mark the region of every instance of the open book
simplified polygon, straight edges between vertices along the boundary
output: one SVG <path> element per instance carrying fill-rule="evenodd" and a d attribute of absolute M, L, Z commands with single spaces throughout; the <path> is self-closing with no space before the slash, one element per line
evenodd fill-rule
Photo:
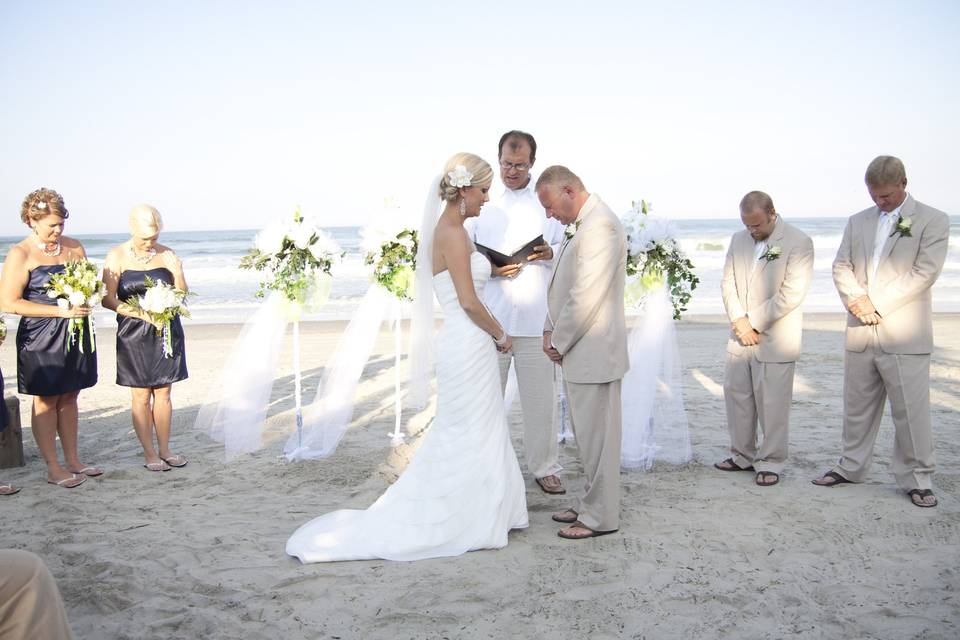
<path fill-rule="evenodd" d="M 475 243 L 476 250 L 486 255 L 492 264 L 497 267 L 501 267 L 511 264 L 520 264 L 528 262 L 528 257 L 534 253 L 534 247 L 545 244 L 542 234 L 528 242 L 510 254 L 505 254 L 485 246 L 479 243 Z"/>

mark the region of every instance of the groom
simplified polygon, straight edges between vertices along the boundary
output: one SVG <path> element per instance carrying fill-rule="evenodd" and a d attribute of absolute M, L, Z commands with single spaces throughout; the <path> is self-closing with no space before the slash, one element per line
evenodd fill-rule
<path fill-rule="evenodd" d="M 619 528 L 621 425 L 621 379 L 629 368 L 624 311 L 624 291 L 626 252 L 626 233 L 618 218 L 598 196 L 587 192 L 581 180 L 565 166 L 551 166 L 542 173 L 536 184 L 537 195 L 548 216 L 568 226 L 567 239 L 559 249 L 547 294 L 548 307 L 543 336 L 544 351 L 552 361 L 561 365 L 571 412 L 571 419 L 586 478 L 583 497 L 576 498 L 572 508 L 553 515 L 553 520 L 571 525 L 559 530 L 558 536 L 570 539 L 581 539 L 612 533 Z"/>

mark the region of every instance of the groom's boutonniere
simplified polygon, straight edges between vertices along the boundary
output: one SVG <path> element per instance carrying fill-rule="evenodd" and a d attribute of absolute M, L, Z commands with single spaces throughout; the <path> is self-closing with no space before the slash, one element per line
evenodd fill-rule
<path fill-rule="evenodd" d="M 898 234 L 904 237 L 912 237 L 911 229 L 912 225 L 912 218 L 901 216 L 898 220 L 891 236 Z"/>
<path fill-rule="evenodd" d="M 771 246 L 762 257 L 768 262 L 770 262 L 779 258 L 782 252 L 781 246 Z"/>
<path fill-rule="evenodd" d="M 579 228 L 582 221 L 577 219 L 575 222 L 567 226 L 564 232 L 567 240 L 571 240 Z"/>

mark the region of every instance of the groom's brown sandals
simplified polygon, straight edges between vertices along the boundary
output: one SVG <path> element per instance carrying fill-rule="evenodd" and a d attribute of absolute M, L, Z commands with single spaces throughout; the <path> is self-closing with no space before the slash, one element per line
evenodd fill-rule
<path fill-rule="evenodd" d="M 907 492 L 913 504 L 919 507 L 928 508 L 937 506 L 938 502 L 931 489 L 913 489 Z M 932 502 L 926 501 L 925 498 L 933 498 Z"/>
<path fill-rule="evenodd" d="M 556 495 L 565 494 L 566 491 L 557 475 L 551 475 L 541 478 L 534 478 L 539 487 L 547 494 Z"/>
<path fill-rule="evenodd" d="M 552 519 L 557 522 L 567 524 L 572 524 L 578 521 L 578 513 L 572 509 L 565 509 L 567 510 L 553 514 Z"/>
<path fill-rule="evenodd" d="M 714 464 L 714 467 L 720 470 L 733 472 L 740 471 L 747 471 L 754 472 L 754 466 L 742 467 L 738 466 L 734 461 L 733 458 L 728 458 L 720 462 Z"/>
<path fill-rule="evenodd" d="M 576 540 L 602 536 L 614 533 L 619 530 L 598 531 L 591 529 L 579 521 L 575 521 L 568 527 L 564 527 L 558 531 L 558 536 L 567 539 Z"/>
<path fill-rule="evenodd" d="M 853 482 L 834 471 L 828 471 L 820 477 L 810 481 L 814 484 L 818 486 L 831 487 L 842 484 L 850 483 Z"/>

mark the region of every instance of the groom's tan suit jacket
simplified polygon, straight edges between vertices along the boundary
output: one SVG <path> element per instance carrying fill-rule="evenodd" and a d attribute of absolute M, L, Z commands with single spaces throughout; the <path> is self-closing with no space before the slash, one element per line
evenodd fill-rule
<path fill-rule="evenodd" d="M 622 378 L 629 368 L 624 309 L 626 238 L 623 227 L 616 215 L 593 193 L 584 205 L 578 218 L 579 224 L 573 237 L 561 245 L 548 289 L 548 312 L 544 330 L 553 332 L 552 343 L 563 357 L 563 374 L 567 381 L 578 383 L 604 383 Z"/>
<path fill-rule="evenodd" d="M 732 237 L 724 268 L 721 290 L 726 312 L 731 323 L 746 315 L 754 328 L 760 335 L 760 341 L 755 351 L 756 359 L 762 362 L 794 362 L 800 357 L 803 319 L 801 305 L 807 294 L 812 280 L 814 253 L 813 243 L 807 235 L 784 221 L 781 216 L 767 241 L 768 251 L 773 248 L 780 248 L 779 258 L 755 260 L 755 243 L 748 230 L 742 230 Z M 728 354 L 740 355 L 749 349 L 741 344 L 731 330 L 727 347 Z"/>
<path fill-rule="evenodd" d="M 916 201 L 908 194 L 900 210 L 900 219 L 910 219 L 910 238 L 895 231 L 885 240 L 875 276 L 871 271 L 875 236 L 880 214 L 878 207 L 871 207 L 852 216 L 848 222 L 833 267 L 833 278 L 843 303 L 847 306 L 861 296 L 868 295 L 882 319 L 876 330 L 880 347 L 885 353 L 908 354 L 928 354 L 932 352 L 933 342 L 931 288 L 942 270 L 948 248 L 949 218 L 945 213 Z M 855 315 L 847 313 L 846 350 L 862 352 L 870 342 L 875 327 L 862 324 Z"/>

